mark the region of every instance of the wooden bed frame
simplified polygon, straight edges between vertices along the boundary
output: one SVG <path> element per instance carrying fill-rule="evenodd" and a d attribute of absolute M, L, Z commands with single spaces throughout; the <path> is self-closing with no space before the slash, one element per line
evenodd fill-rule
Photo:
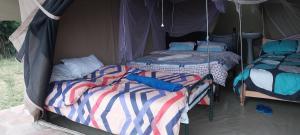
<path fill-rule="evenodd" d="M 245 105 L 245 99 L 248 97 L 258 98 L 267 99 L 275 100 L 279 101 L 292 102 L 296 103 L 300 103 L 300 102 L 296 101 L 287 100 L 271 96 L 255 91 L 253 91 L 247 90 L 247 88 L 246 84 L 244 84 L 241 86 L 240 99 L 240 105 L 243 106 Z"/>

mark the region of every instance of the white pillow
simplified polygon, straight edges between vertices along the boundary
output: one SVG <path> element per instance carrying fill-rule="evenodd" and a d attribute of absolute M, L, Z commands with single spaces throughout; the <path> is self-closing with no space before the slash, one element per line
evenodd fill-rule
<path fill-rule="evenodd" d="M 50 80 L 50 82 L 59 81 L 68 80 L 72 80 L 82 77 L 76 74 L 71 74 L 70 70 L 63 64 L 59 64 L 54 66 L 53 67 L 52 72 Z"/>
<path fill-rule="evenodd" d="M 82 77 L 91 73 L 103 66 L 103 63 L 97 59 L 94 55 L 89 55 L 91 56 L 79 58 L 63 59 L 62 61 L 66 67 L 70 70 L 71 74 L 74 75 Z"/>

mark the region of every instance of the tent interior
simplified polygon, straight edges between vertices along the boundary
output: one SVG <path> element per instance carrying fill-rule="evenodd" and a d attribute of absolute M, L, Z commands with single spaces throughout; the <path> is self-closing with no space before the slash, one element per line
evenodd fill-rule
<path fill-rule="evenodd" d="M 193 40 L 206 40 L 208 34 L 210 38 L 220 37 L 225 39 L 229 37 L 233 46 L 232 52 L 240 56 L 246 69 L 248 51 L 246 39 L 240 40 L 242 35 L 240 31 L 244 33 L 261 33 L 258 37 L 253 40 L 253 51 L 254 59 L 260 58 L 263 39 L 281 40 L 286 39 L 300 40 L 300 3 L 296 0 L 240 0 L 248 4 L 238 4 L 239 0 L 171 0 L 76 0 L 67 4 L 58 0 L 45 0 L 44 8 L 59 15 L 61 20 L 53 22 L 41 11 L 37 12 L 30 25 L 23 45 L 33 42 L 37 45 L 43 44 L 45 39 L 51 45 L 44 47 L 28 46 L 21 58 L 25 63 L 25 72 L 37 69 L 35 73 L 25 73 L 25 81 L 29 100 L 39 108 L 43 108 L 47 90 L 53 65 L 61 64 L 62 59 L 85 57 L 94 54 L 104 65 L 125 64 L 140 57 L 146 56 L 155 51 L 165 50 L 169 48 L 170 38 L 183 39 L 189 35 L 195 36 Z M 240 98 L 233 90 L 234 79 L 241 71 L 241 64 L 237 64 L 228 71 L 228 76 L 226 80 L 226 86 L 218 86 L 219 91 L 218 100 L 214 105 L 213 120 L 209 122 L 208 113 L 209 107 L 197 105 L 189 112 L 189 127 L 180 126 L 180 134 L 249 134 L 298 134 L 300 130 L 297 126 L 300 122 L 298 115 L 300 111 L 299 104 L 290 102 L 251 98 L 247 101 L 245 106 L 240 106 Z M 104 131 L 74 122 L 65 117 L 46 110 L 43 115 L 39 114 L 38 118 L 62 127 L 86 134 L 107 134 Z M 271 106 L 274 112 L 270 115 L 259 114 L 256 109 L 259 104 Z M 53 26 L 55 30 L 45 38 L 37 36 L 41 32 L 47 32 L 52 29 L 33 25 L 37 24 Z M 56 2 L 65 4 L 60 10 L 66 10 L 55 12 L 59 9 L 50 9 Z M 44 89 L 43 92 L 36 92 L 37 89 Z M 26 17 L 22 17 L 22 21 L 26 23 Z M 24 1 L 19 3 L 25 7 Z M 241 82 L 243 87 L 245 79 Z M 38 50 L 41 54 L 35 54 Z M 48 62 L 42 62 L 45 58 Z M 22 51 L 21 46 L 17 47 Z M 239 20 L 241 20 L 241 30 Z M 206 5 L 208 9 L 206 14 Z M 44 75 L 35 75 L 40 73 Z"/>
<path fill-rule="evenodd" d="M 71 6 L 67 9 L 59 23 L 59 27 L 57 37 L 55 55 L 55 63 L 57 63 L 60 59 L 68 57 L 82 57 L 90 54 L 94 54 L 102 60 L 106 64 L 114 64 L 118 63 L 119 28 L 120 16 L 120 1 L 118 0 L 98 2 L 96 1 L 91 0 L 87 1 L 79 1 L 73 2 Z M 266 23 L 266 37 L 272 39 L 280 39 L 294 34 L 298 34 L 299 30 L 295 24 L 299 17 L 294 19 L 292 15 L 286 18 L 276 18 L 279 13 L 274 9 L 278 8 L 282 8 L 281 1 L 273 2 L 269 2 L 264 6 L 270 16 L 275 18 L 265 17 L 265 22 L 262 21 L 262 5 L 253 4 L 243 5 L 242 12 L 242 32 L 256 32 L 263 33 L 263 23 Z M 226 11 L 220 13 L 215 19 L 212 24 L 209 24 L 211 34 L 220 35 L 232 34 L 233 29 L 239 29 L 239 23 L 238 16 L 234 2 L 225 1 L 224 4 Z M 177 16 L 176 11 L 186 19 L 190 18 L 192 19 L 187 21 L 197 20 L 195 14 L 199 12 L 203 13 L 202 14 L 197 17 L 202 17 L 206 9 L 192 10 L 185 11 L 189 6 L 181 6 L 187 3 L 195 3 L 195 0 L 189 0 L 189 1 L 178 3 L 174 6 L 177 6 L 173 16 Z M 146 54 L 156 49 L 152 47 L 153 42 L 151 31 L 148 35 L 144 52 Z M 259 43 L 254 44 L 254 55 L 259 56 L 261 41 L 255 41 Z M 287 27 L 285 24 L 281 24 L 282 19 L 289 19 L 293 25 Z M 194 29 L 190 29 L 181 33 L 181 35 L 188 34 L 196 31 L 200 31 L 198 27 Z M 282 35 L 274 25 L 280 25 L 286 34 Z M 174 25 L 183 25 L 179 19 L 173 21 Z M 205 1 L 197 2 L 193 8 L 197 8 L 197 4 L 204 5 Z M 275 23 L 269 22 L 269 21 L 276 20 L 280 20 Z M 293 1 L 293 7 L 299 3 Z M 105 53 L 103 52 L 111 52 L 113 55 Z M 189 24 L 197 25 L 197 22 Z M 154 9 L 160 12 L 159 8 Z M 285 11 L 284 15 L 290 11 Z M 189 13 L 194 13 L 191 15 L 187 16 Z M 177 20 L 179 23 L 175 24 Z M 161 45 L 164 47 L 167 45 Z"/>
<path fill-rule="evenodd" d="M 106 64 L 113 64 L 117 63 L 118 47 L 119 43 L 119 33 L 120 1 L 118 0 L 98 2 L 95 0 L 91 0 L 87 1 L 76 1 L 68 8 L 64 14 L 59 26 L 56 44 L 55 57 L 56 64 L 60 59 L 68 57 L 82 57 L 91 54 L 95 54 Z M 210 32 L 218 35 L 231 34 L 234 29 L 238 29 L 238 15 L 237 15 L 234 3 L 226 2 L 226 12 L 220 14 L 217 18 L 214 28 Z M 243 13 L 245 17 L 243 21 L 243 32 L 262 32 L 260 7 L 256 5 L 245 5 Z M 144 50 L 145 54 L 153 51 L 152 44 L 153 42 L 151 32 L 147 38 L 146 46 Z M 197 31 L 197 28 L 184 33 L 187 34 Z M 179 9 L 175 9 L 184 11 L 184 5 Z M 205 12 L 204 8 L 199 11 L 197 12 Z M 183 12 L 180 14 L 188 14 L 188 12 Z M 105 53 L 110 51 L 113 55 Z M 203 0 L 201 4 L 206 4 Z M 192 16 L 190 20 L 194 20 Z M 190 23 L 195 25 L 198 23 Z M 189 12 L 195 12 L 194 10 Z M 174 16 L 176 17 L 176 12 Z"/>

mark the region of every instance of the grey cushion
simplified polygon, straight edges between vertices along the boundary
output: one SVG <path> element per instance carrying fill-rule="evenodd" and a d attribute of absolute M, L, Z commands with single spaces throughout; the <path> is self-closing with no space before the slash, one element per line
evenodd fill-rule
<path fill-rule="evenodd" d="M 50 80 L 50 82 L 59 81 L 68 80 L 72 80 L 82 77 L 79 75 L 75 74 L 71 74 L 70 70 L 63 64 L 57 64 L 59 65 L 55 65 L 53 68 L 52 73 Z"/>
<path fill-rule="evenodd" d="M 66 67 L 70 70 L 71 74 L 75 76 L 79 76 L 82 77 L 89 74 L 103 66 L 103 63 L 97 59 L 94 55 L 89 55 L 91 56 L 79 58 L 63 59 L 62 61 Z"/>

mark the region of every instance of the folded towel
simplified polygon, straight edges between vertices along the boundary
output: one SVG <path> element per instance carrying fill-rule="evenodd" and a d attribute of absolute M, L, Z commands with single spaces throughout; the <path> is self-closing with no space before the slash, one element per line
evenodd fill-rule
<path fill-rule="evenodd" d="M 192 56 L 192 54 L 178 54 L 174 55 L 168 56 L 158 58 L 158 61 L 164 61 L 168 60 L 179 59 L 188 58 Z"/>
<path fill-rule="evenodd" d="M 129 74 L 126 78 L 129 80 L 138 82 L 154 88 L 156 89 L 169 91 L 170 92 L 175 92 L 182 89 L 184 87 L 180 84 L 178 84 L 166 82 L 165 81 L 154 78 L 148 77 L 140 76 L 136 74 Z"/>

